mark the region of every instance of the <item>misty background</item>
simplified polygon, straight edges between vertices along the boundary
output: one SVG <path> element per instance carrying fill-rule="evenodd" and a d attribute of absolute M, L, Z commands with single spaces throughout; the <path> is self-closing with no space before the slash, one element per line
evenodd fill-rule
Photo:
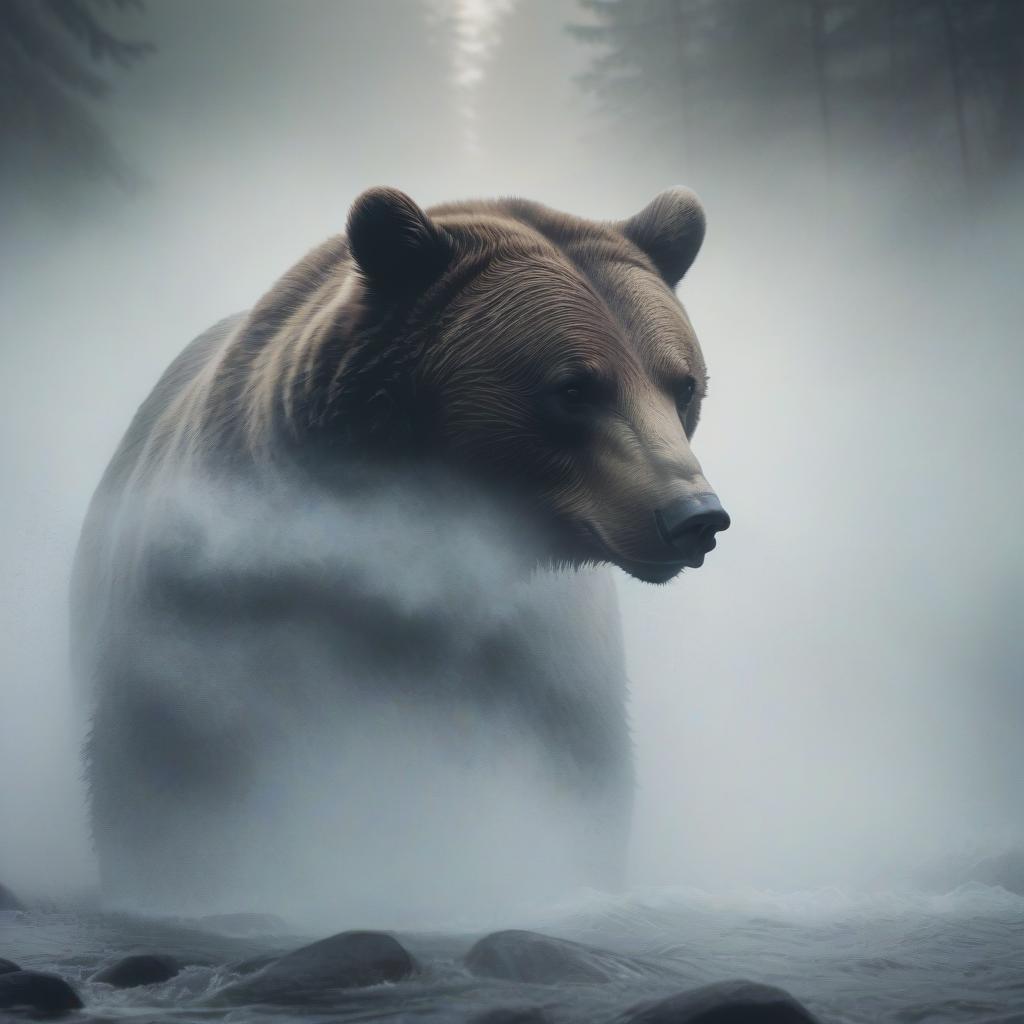
<path fill-rule="evenodd" d="M 254 0 L 115 2 L 6 0 L 0 11 L 0 467 L 5 493 L 0 515 L 0 881 L 48 894 L 93 883 L 78 756 L 82 733 L 66 662 L 66 587 L 77 534 L 90 494 L 136 406 L 177 351 L 215 320 L 247 307 L 310 247 L 343 227 L 349 204 L 365 186 L 394 184 L 421 202 L 515 193 L 591 218 L 624 218 L 673 183 L 695 187 L 708 208 L 708 242 L 680 290 L 708 358 L 712 383 L 694 448 L 734 521 L 704 568 L 660 589 L 619 576 L 639 777 L 631 865 L 632 884 L 711 887 L 891 886 L 931 879 L 939 867 L 1022 840 L 1024 551 L 1017 534 L 1022 501 L 1021 312 L 1024 144 L 1024 6 L 1009 0 L 423 0 Z"/>

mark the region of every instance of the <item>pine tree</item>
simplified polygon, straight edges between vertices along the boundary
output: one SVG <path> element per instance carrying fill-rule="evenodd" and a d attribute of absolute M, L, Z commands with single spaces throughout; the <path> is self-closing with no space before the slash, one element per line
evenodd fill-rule
<path fill-rule="evenodd" d="M 0 165 L 7 180 L 42 187 L 42 182 L 77 176 L 108 177 L 125 183 L 131 175 L 94 115 L 93 104 L 108 94 L 111 81 L 102 73 L 105 68 L 127 69 L 153 49 L 150 43 L 123 39 L 109 28 L 102 17 L 104 10 L 124 10 L 142 7 L 141 0 L 4 0 L 0 7 Z"/>
<path fill-rule="evenodd" d="M 600 49 L 581 82 L 624 129 L 657 141 L 663 151 L 685 149 L 691 153 L 720 149 L 719 139 L 744 138 L 752 149 L 815 123 L 826 164 L 861 163 L 868 155 L 913 168 L 930 181 L 942 175 L 975 194 L 985 178 L 997 178 L 1019 168 L 1024 158 L 1024 0 L 608 0 L 580 0 L 592 23 L 569 27 L 577 39 Z"/>

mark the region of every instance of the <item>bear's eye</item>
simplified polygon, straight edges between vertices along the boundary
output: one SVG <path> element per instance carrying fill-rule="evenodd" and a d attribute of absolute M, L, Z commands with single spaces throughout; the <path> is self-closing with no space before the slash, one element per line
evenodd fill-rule
<path fill-rule="evenodd" d="M 556 389 L 557 398 L 563 406 L 571 410 L 582 410 L 588 407 L 596 405 L 601 401 L 603 390 L 599 381 L 583 377 L 572 377 L 562 382 Z"/>
<path fill-rule="evenodd" d="M 676 388 L 676 404 L 681 416 L 685 413 L 695 394 L 696 388 L 696 382 L 692 377 L 688 377 Z"/>
<path fill-rule="evenodd" d="M 541 407 L 552 438 L 559 444 L 575 446 L 586 442 L 603 412 L 614 397 L 614 385 L 612 381 L 593 375 L 575 373 L 555 382 L 544 392 Z"/>

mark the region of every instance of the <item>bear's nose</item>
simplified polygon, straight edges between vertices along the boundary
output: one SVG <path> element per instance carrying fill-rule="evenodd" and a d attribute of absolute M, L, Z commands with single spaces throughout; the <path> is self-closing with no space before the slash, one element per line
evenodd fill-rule
<path fill-rule="evenodd" d="M 676 500 L 654 513 L 660 534 L 669 545 L 688 555 L 700 556 L 701 561 L 704 555 L 716 546 L 715 534 L 729 528 L 731 520 L 714 492 L 706 492 Z"/>

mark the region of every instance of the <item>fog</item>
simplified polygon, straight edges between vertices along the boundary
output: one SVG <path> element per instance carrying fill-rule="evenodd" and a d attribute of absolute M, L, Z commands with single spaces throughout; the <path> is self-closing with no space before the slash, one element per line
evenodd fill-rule
<path fill-rule="evenodd" d="M 616 576 L 623 610 L 637 776 L 630 884 L 725 888 L 890 887 L 934 881 L 948 865 L 1021 841 L 1024 561 L 1017 522 L 1024 498 L 1020 268 L 1024 214 L 1019 177 L 974 200 L 952 179 L 870 149 L 854 117 L 827 157 L 806 123 L 690 131 L 685 147 L 629 134 L 579 83 L 594 54 L 563 26 L 591 16 L 570 0 L 450 3 L 151 1 L 144 13 L 123 16 L 158 49 L 123 75 L 96 113 L 133 174 L 129 187 L 88 179 L 29 189 L 18 178 L 4 185 L 0 289 L 0 464 L 6 499 L 0 509 L 0 881 L 41 895 L 87 888 L 96 880 L 81 783 L 82 705 L 66 670 L 66 587 L 78 532 L 91 492 L 136 406 L 183 344 L 220 318 L 246 308 L 306 250 L 343 227 L 348 205 L 367 185 L 394 184 L 421 202 L 514 193 L 596 219 L 627 217 L 672 183 L 694 186 L 708 207 L 708 242 L 679 290 L 700 337 L 712 378 L 694 448 L 734 522 L 702 569 L 660 588 Z"/>

